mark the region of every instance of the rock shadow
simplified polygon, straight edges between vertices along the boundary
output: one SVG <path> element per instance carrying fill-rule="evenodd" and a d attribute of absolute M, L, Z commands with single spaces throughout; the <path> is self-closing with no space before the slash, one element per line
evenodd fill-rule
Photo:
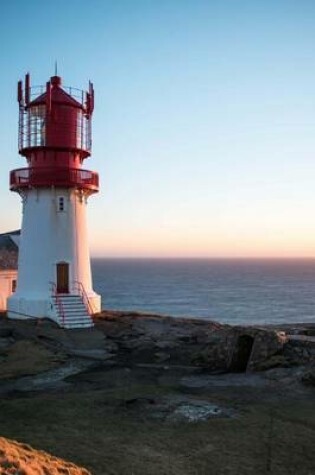
<path fill-rule="evenodd" d="M 236 344 L 234 350 L 229 368 L 231 372 L 241 373 L 242 372 L 246 372 L 247 367 L 250 359 L 253 346 L 254 342 L 254 337 L 246 334 L 239 336 Z"/>

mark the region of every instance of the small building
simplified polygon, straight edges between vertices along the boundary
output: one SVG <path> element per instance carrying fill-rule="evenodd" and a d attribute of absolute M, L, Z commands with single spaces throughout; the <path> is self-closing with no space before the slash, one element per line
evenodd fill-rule
<path fill-rule="evenodd" d="M 0 234 L 0 311 L 6 311 L 7 307 L 7 300 L 16 290 L 18 267 L 18 251 L 19 247 L 20 231 L 16 231 Z"/>

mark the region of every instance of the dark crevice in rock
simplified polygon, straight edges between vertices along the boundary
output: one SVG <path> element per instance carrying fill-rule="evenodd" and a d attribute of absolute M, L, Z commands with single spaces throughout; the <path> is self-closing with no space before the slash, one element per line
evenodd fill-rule
<path fill-rule="evenodd" d="M 246 334 L 238 337 L 237 341 L 232 357 L 231 363 L 229 368 L 231 372 L 246 372 L 251 355 L 254 342 L 254 337 Z"/>

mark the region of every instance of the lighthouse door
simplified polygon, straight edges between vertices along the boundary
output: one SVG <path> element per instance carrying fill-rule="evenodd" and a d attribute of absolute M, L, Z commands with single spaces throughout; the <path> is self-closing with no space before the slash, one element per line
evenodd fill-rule
<path fill-rule="evenodd" d="M 69 264 L 64 262 L 59 262 L 61 263 L 57 263 L 57 293 L 69 293 Z"/>

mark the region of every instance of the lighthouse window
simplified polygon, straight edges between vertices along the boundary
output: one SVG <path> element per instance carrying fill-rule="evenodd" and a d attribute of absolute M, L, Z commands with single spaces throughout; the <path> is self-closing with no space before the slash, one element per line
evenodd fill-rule
<path fill-rule="evenodd" d="M 17 282 L 14 278 L 14 280 L 12 280 L 11 286 L 11 290 L 13 294 L 16 290 Z"/>
<path fill-rule="evenodd" d="M 28 135 L 29 146 L 41 146 L 45 145 L 45 125 L 46 111 L 45 106 L 40 105 L 38 106 L 34 106 L 29 109 L 28 114 L 28 121 L 26 125 L 28 128 L 27 136 Z"/>
<path fill-rule="evenodd" d="M 65 210 L 64 201 L 64 197 L 59 197 L 58 202 L 58 210 L 59 212 L 63 212 Z"/>

